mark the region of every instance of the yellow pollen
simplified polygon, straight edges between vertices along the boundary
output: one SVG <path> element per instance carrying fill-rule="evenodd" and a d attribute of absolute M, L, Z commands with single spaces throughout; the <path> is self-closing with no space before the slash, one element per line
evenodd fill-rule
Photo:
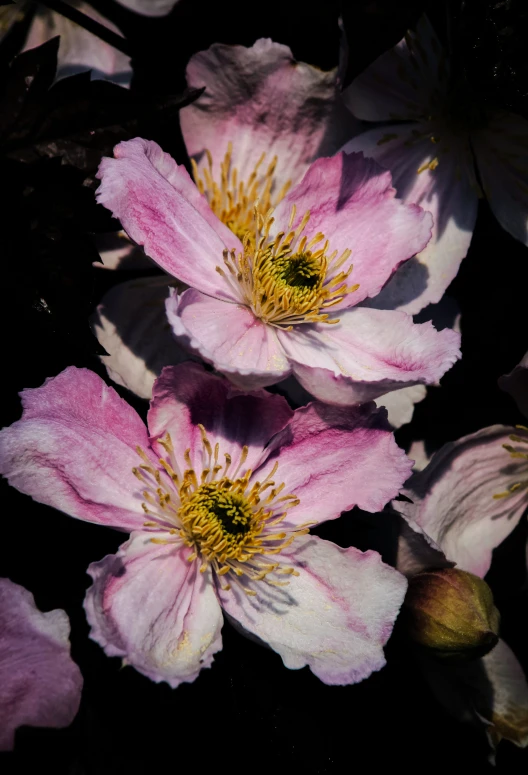
<path fill-rule="evenodd" d="M 137 451 L 144 463 L 133 470 L 141 484 L 142 507 L 149 519 L 143 523 L 144 529 L 153 533 L 151 542 L 157 544 L 184 544 L 192 550 L 187 559 L 189 563 L 198 561 L 201 574 L 211 568 L 218 577 L 228 576 L 221 589 L 228 590 L 234 583 L 248 595 L 257 594 L 246 584 L 265 580 L 281 587 L 289 582 L 267 577 L 276 573 L 288 577 L 298 575 L 298 571 L 269 560 L 269 556 L 279 554 L 299 536 L 308 533 L 308 523 L 284 530 L 282 524 L 289 509 L 298 505 L 299 500 L 294 494 L 282 495 L 284 484 L 276 485 L 274 478 L 278 467 L 277 462 L 262 481 L 252 481 L 252 469 L 243 470 L 249 449 L 244 446 L 231 474 L 227 475 L 233 463 L 229 454 L 225 453 L 226 465 L 216 464 L 220 454 L 219 444 L 210 444 L 205 428 L 199 424 L 203 448 L 192 459 L 190 448 L 184 453 L 185 469 L 179 468 L 169 433 L 156 441 L 168 456 L 159 458 L 159 469 L 139 446 Z M 193 460 L 200 460 L 199 467 L 193 467 Z"/>
<path fill-rule="evenodd" d="M 502 499 L 524 490 L 528 489 L 528 479 L 524 479 L 510 485 L 505 491 L 494 494 L 492 499 Z M 518 449 L 515 449 L 511 444 L 502 444 L 503 448 L 507 451 L 512 459 L 523 459 L 528 461 L 528 453 Z M 528 427 L 521 425 L 517 425 L 516 428 L 525 432 L 526 435 L 512 434 L 509 436 L 510 440 L 517 444 L 528 444 Z"/>
<path fill-rule="evenodd" d="M 286 194 L 291 185 L 291 181 L 286 182 L 277 192 L 275 180 L 275 172 L 278 160 L 276 156 L 265 166 L 265 153 L 262 154 L 247 180 L 240 180 L 238 169 L 232 165 L 232 143 L 228 143 L 228 151 L 220 165 L 220 181 L 214 180 L 213 161 L 210 151 L 206 151 L 207 165 L 202 168 L 201 173 L 194 159 L 191 160 L 193 175 L 199 191 L 204 194 L 213 212 L 225 224 L 241 239 L 248 233 L 253 234 L 255 230 L 255 207 L 262 216 L 272 207 L 276 207 Z"/>

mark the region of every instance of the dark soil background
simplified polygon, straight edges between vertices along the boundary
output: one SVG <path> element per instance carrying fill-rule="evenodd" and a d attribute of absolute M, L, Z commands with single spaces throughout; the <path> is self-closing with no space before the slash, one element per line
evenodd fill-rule
<path fill-rule="evenodd" d="M 184 68 L 190 56 L 216 42 L 250 45 L 261 36 L 289 45 L 297 59 L 328 69 L 337 64 L 339 49 L 338 17 L 342 16 L 350 48 L 347 81 L 398 40 L 426 7 L 439 33 L 479 98 L 528 116 L 527 7 L 525 0 L 473 0 L 429 3 L 374 0 L 307 2 L 300 0 L 269 0 L 263 4 L 231 0 L 227 3 L 181 0 L 169 17 L 155 20 L 136 16 L 109 0 L 92 3 L 120 26 L 133 52 L 134 76 L 131 93 L 81 77 L 52 88 L 54 49 L 53 43 L 8 72 L 7 64 L 24 38 L 23 24 L 0 45 L 0 181 L 5 192 L 0 213 L 3 290 L 0 298 L 2 369 L 1 427 L 20 417 L 18 390 L 38 386 L 70 364 L 92 368 L 106 378 L 87 319 L 105 291 L 120 278 L 91 266 L 97 256 L 92 235 L 118 227 L 95 202 L 92 182 L 98 161 L 118 141 L 139 134 L 157 141 L 181 163 L 187 162 L 178 127 L 177 111 L 185 85 Z M 71 727 L 64 730 L 20 729 L 14 755 L 0 755 L 0 772 L 94 775 L 193 771 L 303 773 L 376 772 L 389 767 L 415 772 L 492 772 L 484 733 L 453 720 L 430 694 L 400 626 L 387 646 L 388 666 L 356 687 L 326 687 L 307 670 L 287 671 L 278 655 L 243 638 L 226 623 L 223 631 L 224 649 L 194 683 L 171 690 L 106 657 L 101 648 L 89 639 L 82 603 L 89 580 L 86 565 L 114 551 L 124 539 L 119 533 L 75 520 L 30 500 L 1 482 L 2 527 L 0 573 L 33 591 L 40 609 L 65 608 L 72 622 L 72 654 L 86 679 L 80 712 Z M 463 358 L 416 409 L 413 422 L 396 434 L 406 448 L 412 439 L 426 439 L 432 448 L 489 424 L 522 422 L 513 401 L 498 389 L 497 378 L 512 369 L 528 348 L 528 250 L 502 230 L 482 201 L 471 249 L 449 291 L 462 310 Z M 528 671 L 528 597 L 522 589 L 526 576 L 524 553 L 527 526 L 524 521 L 496 553 L 489 577 L 503 621 L 503 634 Z M 338 543 L 366 548 L 377 540 L 360 515 L 352 515 L 318 531 Z M 497 754 L 497 772 L 526 772 L 528 755 L 504 741 Z M 120 390 L 144 416 L 147 405 Z M 31 89 L 22 92 L 26 74 L 36 75 Z"/>

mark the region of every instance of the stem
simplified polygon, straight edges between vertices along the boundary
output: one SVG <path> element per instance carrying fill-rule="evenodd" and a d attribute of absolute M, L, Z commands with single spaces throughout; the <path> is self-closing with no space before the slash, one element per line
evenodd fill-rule
<path fill-rule="evenodd" d="M 132 51 L 128 41 L 124 38 L 61 0 L 39 0 L 41 4 L 62 15 L 82 27 L 122 53 L 128 56 L 132 56 Z"/>

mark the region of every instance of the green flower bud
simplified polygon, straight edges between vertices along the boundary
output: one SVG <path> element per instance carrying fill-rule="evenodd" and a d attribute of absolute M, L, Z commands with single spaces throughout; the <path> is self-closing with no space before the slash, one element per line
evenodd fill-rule
<path fill-rule="evenodd" d="M 447 568 L 420 573 L 411 579 L 404 606 L 407 628 L 412 639 L 438 658 L 455 662 L 472 660 L 484 656 L 497 645 L 500 616 L 494 605 L 492 592 L 487 584 L 480 578 L 470 573 L 454 568 Z"/>

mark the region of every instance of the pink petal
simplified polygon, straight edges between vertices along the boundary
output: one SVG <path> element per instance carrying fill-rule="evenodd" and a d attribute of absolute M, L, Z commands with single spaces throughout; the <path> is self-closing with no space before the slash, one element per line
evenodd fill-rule
<path fill-rule="evenodd" d="M 398 196 L 406 203 L 415 203 L 433 215 L 432 238 L 423 249 L 416 251 L 418 255 L 401 266 L 377 298 L 369 302 L 369 306 L 389 309 L 400 308 L 414 315 L 428 304 L 438 302 L 457 273 L 461 262 L 469 248 L 476 219 L 478 202 L 471 152 L 468 143 L 462 138 L 450 135 L 444 127 L 423 123 L 395 124 L 370 130 L 357 136 L 344 146 L 345 152 L 361 151 L 389 170 Z M 427 167 L 432 162 L 434 169 Z"/>
<path fill-rule="evenodd" d="M 430 103 L 434 98 L 439 99 L 438 93 L 446 92 L 448 84 L 447 62 L 437 37 L 425 14 L 417 23 L 416 32 L 409 30 L 405 37 L 393 48 L 374 61 L 343 93 L 343 100 L 355 117 L 368 121 L 406 120 L 419 118 L 430 110 Z"/>
<path fill-rule="evenodd" d="M 160 17 L 169 14 L 178 2 L 180 0 L 117 0 L 118 3 L 128 9 L 135 12 L 148 17 Z"/>
<path fill-rule="evenodd" d="M 36 607 L 33 596 L 29 591 L 7 579 L 0 579 L 0 751 L 13 750 L 15 730 L 22 725 L 59 728 L 67 726 L 72 722 L 79 708 L 83 680 L 79 669 L 70 656 L 69 621 L 65 612 L 59 609 L 43 613 Z"/>
<path fill-rule="evenodd" d="M 291 368 L 279 342 L 274 328 L 265 324 L 255 317 L 251 310 L 245 306 L 228 303 L 208 297 L 190 288 L 179 296 L 174 291 L 166 302 L 166 312 L 174 334 L 180 343 L 227 376 L 237 386 L 249 390 L 270 385 L 282 380 L 291 373 Z"/>
<path fill-rule="evenodd" d="M 353 271 L 349 278 L 349 285 L 360 285 L 356 291 L 345 296 L 344 300 L 332 309 L 339 309 L 357 304 L 368 297 L 377 295 L 398 266 L 425 247 L 431 235 L 432 217 L 413 204 L 405 205 L 396 199 L 390 174 L 373 161 L 358 154 L 347 154 L 342 152 L 331 158 L 322 158 L 313 163 L 300 183 L 284 198 L 275 211 L 275 231 L 288 231 L 292 204 L 296 206 L 296 217 L 292 225 L 295 229 L 306 212 L 310 211 L 310 219 L 304 233 L 309 239 L 321 231 L 329 241 L 329 250 L 339 256 L 347 249 L 352 251 L 352 256 L 337 269 L 330 268 L 329 278 L 353 265 Z"/>
<path fill-rule="evenodd" d="M 396 444 L 384 411 L 378 409 L 372 403 L 352 408 L 337 408 L 316 402 L 296 410 L 290 425 L 273 441 L 277 451 L 256 474 L 261 482 L 277 460 L 279 465 L 274 480 L 278 483 L 285 482 L 285 491 L 299 496 L 300 504 L 288 512 L 288 523 L 298 525 L 307 521 L 317 523 L 336 518 L 343 512 L 357 506 L 371 512 L 379 511 L 399 491 L 410 474 L 412 463 Z"/>
<path fill-rule="evenodd" d="M 341 685 L 359 682 L 385 665 L 383 646 L 389 638 L 406 590 L 406 581 L 398 572 L 383 563 L 376 552 L 363 553 L 353 547 L 345 549 L 313 536 L 296 538 L 287 555 L 278 558 L 299 571 L 299 577 L 292 576 L 288 586 L 276 588 L 263 581 L 250 584 L 258 595 L 249 597 L 235 587 L 229 593 L 219 589 L 218 593 L 224 610 L 249 633 L 261 639 L 280 654 L 287 668 L 298 669 L 307 665 L 324 683 Z"/>
<path fill-rule="evenodd" d="M 95 335 L 108 354 L 101 357 L 110 378 L 142 398 L 150 399 L 154 381 L 165 365 L 176 364 L 192 357 L 178 345 L 172 334 L 165 312 L 165 301 L 169 293 L 169 277 L 163 276 L 131 280 L 113 287 L 104 297 L 91 321 Z"/>
<path fill-rule="evenodd" d="M 91 630 L 90 637 L 102 646 L 108 656 L 122 656 L 125 664 L 129 664 L 155 682 L 165 681 L 175 689 L 181 682 L 194 682 L 202 668 L 211 667 L 214 654 L 222 648 L 221 631 L 223 619 L 208 569 L 202 575 L 199 562 L 187 562 L 192 549 L 172 543 L 163 545 L 153 544 L 145 533 L 135 533 L 128 542 L 122 545 L 116 555 L 109 555 L 99 562 L 92 563 L 87 570 L 94 582 L 88 590 L 84 605 Z"/>
<path fill-rule="evenodd" d="M 60 36 L 58 59 L 57 79 L 85 71 L 89 69 L 92 71 L 92 78 L 109 80 L 120 85 L 128 87 L 132 73 L 130 58 L 83 28 L 56 12 L 45 9 L 41 6 L 33 19 L 24 48 L 26 50 L 39 46 L 53 37 Z M 106 27 L 114 33 L 122 34 L 118 28 L 89 4 L 84 2 L 76 3 L 77 9 L 90 18 Z"/>
<path fill-rule="evenodd" d="M 371 400 L 398 388 L 437 382 L 460 356 L 460 335 L 450 330 L 436 331 L 431 323 L 415 324 L 409 315 L 400 311 L 356 308 L 339 312 L 340 323 L 336 325 L 318 324 L 301 331 L 279 332 L 279 339 L 301 385 L 319 400 L 338 405 L 349 405 Z"/>
<path fill-rule="evenodd" d="M 390 392 L 377 398 L 375 402 L 377 406 L 383 407 L 387 410 L 389 423 L 395 430 L 412 421 L 415 404 L 422 401 L 426 397 L 427 390 L 424 385 L 415 385 L 413 386 Z"/>
<path fill-rule="evenodd" d="M 463 569 L 482 577 L 486 574 L 491 564 L 492 550 L 500 544 L 516 526 L 528 504 L 527 489 L 521 489 L 507 497 L 497 499 L 493 496 L 504 492 L 514 483 L 528 478 L 528 464 L 526 460 L 512 459 L 502 445 L 511 442 L 509 436 L 515 429 L 497 425 L 482 430 L 445 445 L 434 455 L 429 465 L 422 471 L 413 475 L 403 492 L 413 503 L 394 501 L 393 506 L 414 528 L 425 532 L 450 559 Z"/>
<path fill-rule="evenodd" d="M 172 367 L 166 367 L 155 384 L 148 420 L 151 437 L 155 439 L 170 433 L 177 459 L 183 464 L 183 454 L 189 448 L 191 460 L 198 470 L 202 470 L 203 447 L 201 433 L 197 425 L 202 424 L 213 447 L 218 443 L 220 447 L 220 462 L 224 464 L 224 453 L 232 457 L 232 471 L 238 466 L 243 446 L 248 446 L 246 462 L 242 471 L 256 468 L 270 453 L 264 449 L 272 437 L 287 425 L 293 414 L 285 399 L 259 389 L 249 394 L 242 394 L 226 380 L 205 370 L 201 365 L 187 363 Z"/>
<path fill-rule="evenodd" d="M 472 140 L 482 184 L 492 210 L 502 227 L 518 240 L 528 246 L 528 120 L 512 113 L 500 112 L 495 115 L 487 128 L 474 133 Z"/>
<path fill-rule="evenodd" d="M 94 235 L 93 240 L 96 248 L 99 253 L 101 261 L 96 261 L 92 264 L 96 269 L 123 270 L 148 270 L 154 268 L 154 263 L 147 257 L 142 248 L 132 243 L 124 231 L 111 232 Z"/>
<path fill-rule="evenodd" d="M 398 515 L 391 512 L 390 516 L 395 520 L 397 528 L 397 550 L 395 568 L 409 579 L 425 570 L 438 569 L 453 567 L 454 563 L 448 560 L 443 552 L 431 538 L 415 524 L 411 525 Z"/>
<path fill-rule="evenodd" d="M 508 374 L 499 378 L 499 386 L 513 397 L 519 409 L 525 417 L 528 417 L 528 353 L 526 353 L 519 364 Z"/>
<path fill-rule="evenodd" d="M 241 243 L 229 229 L 216 218 L 203 196 L 198 191 L 184 167 L 179 165 L 154 142 L 137 138 L 121 143 L 114 148 L 114 158 L 103 158 L 97 176 L 102 180 L 97 192 L 98 202 L 108 208 L 121 223 L 130 238 L 145 248 L 145 252 L 168 273 L 208 294 L 221 298 L 236 300 L 232 290 L 216 271 L 216 266 L 223 265 L 223 249 L 230 248 L 242 251 Z"/>
<path fill-rule="evenodd" d="M 41 388 L 23 390 L 21 395 L 24 412 L 21 419 L 0 432 L 0 472 L 15 488 L 39 501 L 77 518 L 126 530 L 138 529 L 144 522 L 137 482 L 132 470 L 140 461 L 135 449 L 138 444 L 148 451 L 149 445 L 146 429 L 138 414 L 94 373 L 88 370 L 70 367 L 54 378 L 49 378 Z"/>
<path fill-rule="evenodd" d="M 205 93 L 195 102 L 180 111 L 181 126 L 188 153 L 204 164 L 206 148 L 212 153 L 214 174 L 219 180 L 219 165 L 223 160 L 230 142 L 233 148 L 232 163 L 238 170 L 240 180 L 247 179 L 263 153 L 267 155 L 262 167 L 266 168 L 276 154 L 278 161 L 275 180 L 276 193 L 288 181 L 297 182 L 311 162 L 320 155 L 332 153 L 352 134 L 356 123 L 338 98 L 336 79 L 337 69 L 327 72 L 306 64 L 294 61 L 290 48 L 267 39 L 260 39 L 251 47 L 216 44 L 192 57 L 187 68 L 187 81 L 191 88 L 205 87 Z"/>

